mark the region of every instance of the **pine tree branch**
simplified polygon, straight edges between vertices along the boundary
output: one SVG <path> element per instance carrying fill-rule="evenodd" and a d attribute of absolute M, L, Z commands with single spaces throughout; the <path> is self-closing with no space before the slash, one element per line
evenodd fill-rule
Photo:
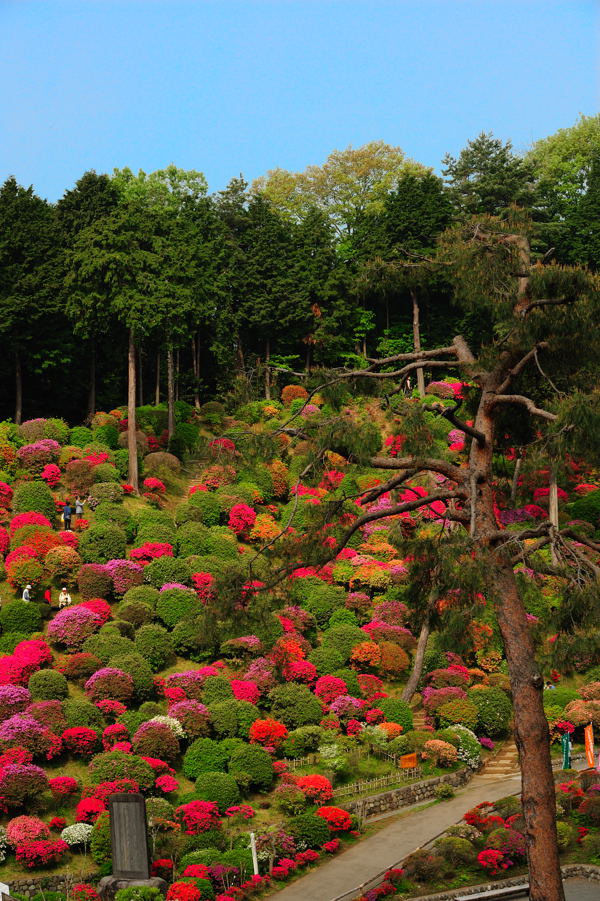
<path fill-rule="evenodd" d="M 369 459 L 369 463 L 373 468 L 394 470 L 394 469 L 411 471 L 409 472 L 414 473 L 422 471 L 427 471 L 436 472 L 457 483 L 462 483 L 465 475 L 465 470 L 451 463 L 436 458 L 432 458 L 415 456 L 409 456 L 400 458 L 384 457 L 375 456 Z"/>
<path fill-rule="evenodd" d="M 529 314 L 534 308 L 549 306 L 566 305 L 577 302 L 578 297 L 561 297 L 559 298 L 540 299 L 531 302 L 520 311 L 520 314 L 523 318 Z"/>
<path fill-rule="evenodd" d="M 425 405 L 423 408 L 424 410 L 435 413 L 446 419 L 458 429 L 476 440 L 481 447 L 485 447 L 486 441 L 484 434 L 456 417 L 456 413 L 459 408 L 458 405 L 452 408 L 448 408 L 436 403 L 437 404 Z"/>
<path fill-rule="evenodd" d="M 384 358 L 368 358 L 368 362 L 372 364 L 371 369 L 383 365 L 387 365 L 398 362 L 408 362 L 418 360 L 427 360 L 434 359 L 442 355 L 456 355 L 456 349 L 454 344 L 447 347 L 398 354 Z"/>
<path fill-rule="evenodd" d="M 502 394 L 494 396 L 491 402 L 493 406 L 500 403 L 507 404 L 514 404 L 523 406 L 533 415 L 548 421 L 556 421 L 559 416 L 536 406 L 532 399 L 522 395 L 510 395 Z"/>
<path fill-rule="evenodd" d="M 497 389 L 498 393 L 503 393 L 512 381 L 512 379 L 519 375 L 527 365 L 531 359 L 536 358 L 538 350 L 547 349 L 549 346 L 548 342 L 544 341 L 536 344 L 508 373 L 505 379 Z"/>

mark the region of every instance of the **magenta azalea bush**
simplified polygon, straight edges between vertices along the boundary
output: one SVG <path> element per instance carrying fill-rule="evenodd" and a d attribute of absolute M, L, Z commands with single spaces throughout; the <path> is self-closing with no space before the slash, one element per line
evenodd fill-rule
<path fill-rule="evenodd" d="M 51 639 L 66 646 L 70 650 L 78 650 L 84 642 L 88 638 L 102 626 L 102 619 L 95 613 L 81 605 L 73 606 L 59 611 L 48 625 L 48 634 Z"/>

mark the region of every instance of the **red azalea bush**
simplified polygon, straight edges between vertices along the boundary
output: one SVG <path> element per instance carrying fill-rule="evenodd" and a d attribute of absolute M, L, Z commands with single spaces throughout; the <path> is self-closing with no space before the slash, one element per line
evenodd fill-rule
<path fill-rule="evenodd" d="M 53 463 L 49 463 L 44 466 L 41 472 L 41 479 L 43 480 L 52 488 L 56 487 L 60 481 L 61 477 L 61 472 L 60 467 Z"/>
<path fill-rule="evenodd" d="M 332 799 L 334 794 L 331 782 L 324 776 L 317 774 L 313 774 L 300 777 L 296 779 L 296 785 L 309 800 L 322 804 Z M 338 808 L 330 808 L 335 811 Z"/>
<path fill-rule="evenodd" d="M 66 777 L 56 777 L 48 780 L 49 787 L 55 800 L 61 799 L 78 793 L 79 789 L 79 784 L 76 778 L 64 776 Z"/>
<path fill-rule="evenodd" d="M 100 901 L 100 897 L 94 887 L 87 883 L 76 883 L 73 887 L 70 894 L 70 901 Z"/>
<path fill-rule="evenodd" d="M 316 683 L 314 691 L 315 695 L 322 701 L 327 704 L 331 703 L 336 698 L 348 694 L 348 689 L 346 683 L 342 678 L 326 675 L 319 678 Z"/>
<path fill-rule="evenodd" d="M 35 557 L 21 556 L 10 563 L 7 567 L 7 580 L 13 591 L 20 592 L 29 584 L 35 589 L 41 584 L 43 577 L 43 567 Z"/>
<path fill-rule="evenodd" d="M 49 838 L 50 834 L 48 826 L 42 820 L 37 817 L 24 815 L 11 819 L 6 827 L 7 839 L 8 844 L 13 848 L 22 843 Z"/>
<path fill-rule="evenodd" d="M 259 690 L 255 682 L 249 680 L 231 679 L 230 682 L 231 687 L 234 697 L 238 700 L 246 701 L 255 705 L 258 703 L 260 696 Z"/>
<path fill-rule="evenodd" d="M 234 505 L 231 509 L 229 516 L 228 527 L 239 536 L 247 535 L 254 525 L 257 515 L 253 508 L 248 505 L 243 503 L 239 503 Z"/>
<path fill-rule="evenodd" d="M 108 800 L 111 794 L 120 793 L 138 793 L 140 789 L 139 785 L 135 780 L 127 778 L 101 782 L 96 786 L 89 786 L 84 789 L 83 798 L 91 798 L 100 801 L 108 806 Z"/>
<path fill-rule="evenodd" d="M 76 822 L 82 822 L 91 824 L 95 823 L 98 818 L 107 808 L 106 804 L 102 800 L 95 798 L 85 798 L 78 803 L 75 812 L 75 818 Z"/>
<path fill-rule="evenodd" d="M 28 869 L 40 868 L 60 863 L 69 849 L 68 844 L 61 840 L 45 840 L 29 842 L 18 845 L 16 849 L 16 860 Z"/>
<path fill-rule="evenodd" d="M 101 660 L 93 654 L 86 652 L 79 652 L 65 658 L 64 661 L 56 668 L 66 676 L 66 678 L 73 681 L 86 680 L 102 666 Z"/>
<path fill-rule="evenodd" d="M 13 494 L 13 490 L 11 486 L 6 482 L 0 481 L 0 508 L 5 510 L 9 508 L 12 500 Z"/>
<path fill-rule="evenodd" d="M 201 891 L 193 883 L 187 882 L 179 881 L 172 883 L 168 890 L 166 897 L 166 901 L 201 901 L 202 897 Z"/>
<path fill-rule="evenodd" d="M 249 734 L 250 742 L 260 744 L 264 746 L 278 748 L 288 736 L 288 730 L 284 724 L 273 718 L 255 720 L 250 727 Z"/>
<path fill-rule="evenodd" d="M 126 741 L 129 739 L 129 733 L 127 728 L 122 724 L 116 723 L 106 727 L 102 734 L 102 744 L 105 751 L 111 750 L 116 743 Z"/>
<path fill-rule="evenodd" d="M 215 578 L 211 573 L 205 572 L 200 572 L 192 574 L 192 583 L 200 600 L 206 605 L 215 599 L 213 587 L 215 582 Z"/>
<path fill-rule="evenodd" d="M 172 761 L 176 759 L 180 752 L 179 742 L 170 727 L 164 723 L 149 721 L 141 725 L 135 733 L 131 741 L 135 753 L 141 756 L 145 755 L 155 757 L 159 754 L 167 761 Z"/>
<path fill-rule="evenodd" d="M 117 718 L 127 711 L 127 707 L 119 701 L 107 699 L 100 701 L 95 704 L 101 711 L 106 719 L 111 720 Z"/>
<path fill-rule="evenodd" d="M 179 782 L 172 776 L 165 774 L 157 778 L 155 784 L 156 788 L 165 793 L 169 793 L 177 791 L 180 786 Z"/>
<path fill-rule="evenodd" d="M 143 564 L 149 563 L 153 560 L 163 556 L 173 556 L 173 546 L 165 542 L 146 542 L 139 547 L 132 550 L 129 555 L 130 559 L 138 563 Z"/>
<path fill-rule="evenodd" d="M 144 479 L 143 484 L 144 488 L 149 492 L 156 494 L 163 495 L 166 491 L 166 487 L 164 483 L 160 479 L 151 476 Z"/>
<path fill-rule="evenodd" d="M 308 397 L 308 393 L 307 389 L 299 385 L 291 384 L 283 387 L 281 394 L 281 400 L 285 407 L 289 407 L 293 400 L 300 398 L 305 401 Z"/>
<path fill-rule="evenodd" d="M 183 831 L 188 835 L 196 835 L 212 829 L 220 829 L 220 820 L 218 811 L 218 807 L 215 803 L 206 801 L 192 801 L 175 809 L 175 820 L 182 825 Z"/>
<path fill-rule="evenodd" d="M 15 532 L 24 527 L 30 525 L 35 525 L 44 526 L 48 528 L 52 528 L 52 524 L 47 517 L 40 513 L 29 511 L 31 512 L 17 513 L 12 519 L 9 526 L 10 536 L 14 536 Z"/>
<path fill-rule="evenodd" d="M 101 624 L 102 625 L 106 624 L 112 617 L 112 612 L 110 604 L 106 600 L 99 598 L 92 598 L 92 599 L 84 601 L 80 604 L 78 606 L 91 611 L 93 613 L 100 618 Z"/>
<path fill-rule="evenodd" d="M 65 730 L 62 735 L 62 741 L 65 749 L 73 753 L 85 756 L 90 756 L 98 749 L 99 739 L 97 732 L 91 728 L 85 727 L 73 727 Z"/>
<path fill-rule="evenodd" d="M 351 818 L 347 811 L 335 806 L 323 806 L 317 809 L 317 815 L 324 819 L 332 832 L 347 831 L 352 828 L 352 823 Z"/>

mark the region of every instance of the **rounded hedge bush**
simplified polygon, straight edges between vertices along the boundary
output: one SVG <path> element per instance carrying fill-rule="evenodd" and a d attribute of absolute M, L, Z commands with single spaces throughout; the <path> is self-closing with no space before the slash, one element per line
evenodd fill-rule
<path fill-rule="evenodd" d="M 218 738 L 230 738 L 239 737 L 247 739 L 252 723 L 260 717 L 259 709 L 254 705 L 246 701 L 231 699 L 208 705 L 213 730 Z"/>
<path fill-rule="evenodd" d="M 318 676 L 331 675 L 337 670 L 343 667 L 344 661 L 343 656 L 334 647 L 318 647 L 309 654 L 308 659 L 316 668 Z"/>
<path fill-rule="evenodd" d="M 32 511 L 40 513 L 47 517 L 50 522 L 54 522 L 56 515 L 56 509 L 52 492 L 45 482 L 39 481 L 32 481 L 19 484 L 15 489 L 12 501 L 12 509 L 14 513 L 19 513 Z"/>
<path fill-rule="evenodd" d="M 43 669 L 32 674 L 28 682 L 28 687 L 33 700 L 61 700 L 67 697 L 68 693 L 68 685 L 66 677 L 61 673 L 55 670 L 47 669 Z"/>
<path fill-rule="evenodd" d="M 112 590 L 112 578 L 104 568 L 98 564 L 92 563 L 90 564 L 84 564 L 80 569 L 77 578 L 77 582 L 79 590 L 84 600 L 90 600 L 93 598 L 105 598 L 109 597 Z"/>
<path fill-rule="evenodd" d="M 147 791 L 154 785 L 155 777 L 151 766 L 138 756 L 117 750 L 99 754 L 91 760 L 88 771 L 93 784 L 97 785 L 103 782 L 108 782 L 120 779 L 132 779 L 137 783 L 142 791 Z"/>
<path fill-rule="evenodd" d="M 233 751 L 230 758 L 228 767 L 230 774 L 247 774 L 250 778 L 250 786 L 259 790 L 267 791 L 271 788 L 274 777 L 274 770 L 270 754 L 261 747 L 254 745 L 245 744 Z"/>
<path fill-rule="evenodd" d="M 133 540 L 135 532 L 133 519 L 128 509 L 121 504 L 115 503 L 108 501 L 101 501 L 94 511 L 96 523 L 105 522 L 109 522 L 120 527 L 125 532 L 128 542 Z"/>
<path fill-rule="evenodd" d="M 124 601 L 119 604 L 116 611 L 119 619 L 132 624 L 136 629 L 146 624 L 151 623 L 154 618 L 154 610 L 150 605 L 137 601 Z"/>
<path fill-rule="evenodd" d="M 165 556 L 163 556 L 154 560 L 144 568 L 144 581 L 155 588 L 159 589 L 164 585 L 168 583 L 178 583 L 186 585 L 190 585 L 192 572 L 187 562 L 181 559 Z"/>
<path fill-rule="evenodd" d="M 230 774 L 216 771 L 202 773 L 197 777 L 195 785 L 197 797 L 202 800 L 211 801 L 217 804 L 219 808 L 219 813 L 223 815 L 226 809 L 239 803 L 240 798 L 240 794 L 238 786 L 234 778 Z"/>
<path fill-rule="evenodd" d="M 493 738 L 506 734 L 513 714 L 512 704 L 505 692 L 498 688 L 491 688 L 483 687 L 478 689 L 472 689 L 467 692 L 467 697 L 475 706 L 477 710 L 477 733 Z"/>
<path fill-rule="evenodd" d="M 165 590 L 161 592 L 156 606 L 156 614 L 162 621 L 166 625 L 172 629 L 183 620 L 190 619 L 202 611 L 202 605 L 196 593 L 192 591 L 174 588 Z"/>
<path fill-rule="evenodd" d="M 127 590 L 123 597 L 122 602 L 138 602 L 146 604 L 155 609 L 160 594 L 158 589 L 149 585 L 140 585 Z"/>
<path fill-rule="evenodd" d="M 135 646 L 132 640 L 121 635 L 112 623 L 109 627 L 104 627 L 96 634 L 91 636 L 83 644 L 82 649 L 84 652 L 92 654 L 99 658 L 106 665 L 113 656 L 128 654 L 135 651 Z"/>
<path fill-rule="evenodd" d="M 139 701 L 150 698 L 154 692 L 154 679 L 152 671 L 147 661 L 139 653 L 133 652 L 122 655 L 116 655 L 109 660 L 109 665 L 118 668 L 131 677 L 133 681 L 135 696 Z"/>
<path fill-rule="evenodd" d="M 195 780 L 201 773 L 219 771 L 224 771 L 227 766 L 231 753 L 228 747 L 222 743 L 209 738 L 197 738 L 190 746 L 183 757 L 183 771 L 188 779 Z"/>
<path fill-rule="evenodd" d="M 365 641 L 365 634 L 358 626 L 349 624 L 341 624 L 327 629 L 324 633 L 322 639 L 322 647 L 330 647 L 337 651 L 342 657 L 344 664 L 349 660 L 353 647 Z"/>
<path fill-rule="evenodd" d="M 413 716 L 410 706 L 405 702 L 399 699 L 389 698 L 377 699 L 377 707 L 383 711 L 387 721 L 393 722 L 402 726 L 404 731 L 407 732 L 413 728 Z"/>
<path fill-rule="evenodd" d="M 118 526 L 108 522 L 102 522 L 90 526 L 81 536 L 78 549 L 82 559 L 86 563 L 105 564 L 110 560 L 124 558 L 126 549 L 126 536 L 124 531 Z"/>
<path fill-rule="evenodd" d="M 82 700 L 67 699 L 63 703 L 63 711 L 67 724 L 68 728 L 81 727 L 87 727 L 102 731 L 104 724 L 103 717 L 100 710 L 92 703 L 88 701 Z"/>
<path fill-rule="evenodd" d="M 3 606 L 0 610 L 0 625 L 4 633 L 17 632 L 25 633 L 29 637 L 31 634 L 40 630 L 42 626 L 42 618 L 39 607 L 33 603 L 20 600 L 10 601 L 6 606 Z"/>
<path fill-rule="evenodd" d="M 158 625 L 142 625 L 136 633 L 134 641 L 136 649 L 141 656 L 147 660 L 151 668 L 155 672 L 161 670 L 174 655 L 174 647 L 172 639 L 167 630 Z"/>
<path fill-rule="evenodd" d="M 178 527 L 188 522 L 202 522 L 202 511 L 197 507 L 193 506 L 185 500 L 176 507 L 174 518 L 175 518 L 175 522 Z"/>
<path fill-rule="evenodd" d="M 320 702 L 306 686 L 294 683 L 274 687 L 268 695 L 271 702 L 271 716 L 275 719 L 280 720 L 290 730 L 307 725 L 318 724 L 323 716 Z"/>
<path fill-rule="evenodd" d="M 124 494 L 123 488 L 117 482 L 111 481 L 106 482 L 98 482 L 93 484 L 90 489 L 88 499 L 88 504 L 91 510 L 95 510 L 98 505 L 102 502 L 118 503 L 122 501 Z"/>
<path fill-rule="evenodd" d="M 306 813 L 293 817 L 289 822 L 289 831 L 295 839 L 309 848 L 315 849 L 321 848 L 324 843 L 330 840 L 331 836 L 327 824 L 323 818 L 311 813 Z"/>
<path fill-rule="evenodd" d="M 465 698 L 448 701 L 444 704 L 437 708 L 435 713 L 441 727 L 450 727 L 457 724 L 461 724 L 470 729 L 476 729 L 478 718 L 478 710 L 473 702 Z"/>
<path fill-rule="evenodd" d="M 218 498 L 213 493 L 206 491 L 195 491 L 189 498 L 185 506 L 193 511 L 198 511 L 199 515 L 199 521 L 209 528 L 220 524 L 221 508 Z M 188 518 L 192 519 L 192 515 Z"/>
<path fill-rule="evenodd" d="M 233 699 L 233 693 L 230 682 L 227 678 L 220 676 L 209 676 L 205 681 L 203 685 L 202 696 L 203 703 L 208 705 L 218 703 L 222 701 Z"/>

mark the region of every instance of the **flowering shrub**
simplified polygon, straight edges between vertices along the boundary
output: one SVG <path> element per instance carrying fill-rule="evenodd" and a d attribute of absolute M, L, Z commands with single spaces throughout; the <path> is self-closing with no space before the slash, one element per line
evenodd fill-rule
<path fill-rule="evenodd" d="M 62 741 L 65 748 L 73 753 L 85 756 L 90 756 L 97 750 L 99 742 L 99 738 L 96 731 L 87 727 L 72 727 L 65 730 L 62 735 Z"/>
<path fill-rule="evenodd" d="M 99 701 L 106 698 L 121 701 L 128 701 L 133 697 L 134 685 L 132 676 L 114 667 L 103 667 L 91 676 L 84 686 L 86 694 L 91 701 Z"/>
<path fill-rule="evenodd" d="M 186 835 L 196 835 L 207 831 L 211 829 L 220 829 L 220 822 L 217 805 L 215 803 L 206 801 L 192 801 L 175 809 L 175 820 L 181 824 Z"/>
<path fill-rule="evenodd" d="M 166 487 L 164 483 L 159 479 L 155 477 L 151 476 L 144 479 L 143 484 L 144 488 L 149 492 L 162 495 L 166 492 Z"/>
<path fill-rule="evenodd" d="M 317 774 L 302 776 L 296 779 L 296 785 L 302 791 L 306 798 L 316 803 L 323 804 L 333 798 L 333 789 L 331 783 L 326 777 Z"/>
<path fill-rule="evenodd" d="M 29 583 L 34 589 L 39 586 L 43 578 L 43 568 L 35 557 L 21 556 L 9 563 L 7 567 L 7 580 L 14 592 L 21 592 Z"/>
<path fill-rule="evenodd" d="M 457 748 L 447 742 L 432 739 L 424 743 L 422 755 L 424 759 L 432 759 L 436 765 L 441 767 L 450 766 L 456 762 L 458 758 L 458 753 Z"/>
<path fill-rule="evenodd" d="M 52 579 L 70 586 L 75 584 L 78 572 L 81 565 L 81 558 L 75 549 L 67 546 L 51 548 L 44 557 L 44 567 L 48 578 Z"/>
<path fill-rule="evenodd" d="M 8 684 L 6 685 L 0 685 L 0 720 L 3 720 L 11 716 L 24 710 L 31 701 L 31 694 L 29 690 L 22 686 Z"/>
<path fill-rule="evenodd" d="M 58 460 L 60 449 L 58 442 L 51 439 L 42 439 L 40 440 L 23 446 L 17 450 L 17 458 L 22 467 L 26 469 L 31 473 L 35 475 L 39 475 L 47 464 L 54 463 Z"/>
<path fill-rule="evenodd" d="M 98 818 L 107 808 L 105 802 L 96 798 L 85 798 L 78 803 L 75 812 L 75 818 L 77 822 L 86 823 L 94 823 Z"/>
<path fill-rule="evenodd" d="M 61 840 L 44 840 L 40 841 L 35 841 L 17 845 L 16 850 L 16 860 L 28 869 L 38 868 L 48 866 L 59 863 L 69 849 L 68 844 Z"/>
<path fill-rule="evenodd" d="M 116 723 L 106 727 L 102 734 L 102 744 L 105 751 L 111 750 L 116 743 L 127 741 L 129 738 L 129 733 L 127 728 L 124 724 Z M 103 704 L 107 702 L 99 702 Z"/>
<path fill-rule="evenodd" d="M 5 804 L 10 807 L 23 805 L 26 801 L 30 801 L 40 796 L 48 787 L 48 779 L 44 770 L 36 765 L 14 763 L 4 766 L 0 772 L 0 796 Z"/>
<path fill-rule="evenodd" d="M 215 581 L 214 577 L 211 573 L 205 572 L 200 572 L 192 574 L 192 583 L 200 600 L 203 604 L 207 604 L 214 600 L 215 596 L 213 589 Z"/>
<path fill-rule="evenodd" d="M 238 700 L 247 701 L 253 704 L 257 704 L 260 697 L 260 693 L 255 682 L 248 680 L 231 679 L 230 682 L 231 687 L 234 697 Z"/>
<path fill-rule="evenodd" d="M 136 753 L 140 755 L 155 756 L 159 754 L 167 761 L 172 761 L 176 759 L 180 751 L 179 743 L 173 731 L 164 723 L 152 721 L 141 724 L 132 739 L 132 745 Z"/>
<path fill-rule="evenodd" d="M 210 716 L 208 707 L 200 702 L 195 700 L 182 700 L 169 708 L 169 715 L 175 718 L 180 722 L 187 737 L 191 740 L 208 734 L 209 730 Z"/>
<path fill-rule="evenodd" d="M 335 806 L 323 806 L 317 809 L 317 815 L 324 819 L 327 824 L 330 831 L 335 832 L 348 831 L 352 826 L 351 818 L 347 811 Z"/>
<path fill-rule="evenodd" d="M 249 736 L 251 743 L 257 743 L 264 746 L 278 748 L 288 736 L 288 731 L 285 725 L 277 720 L 272 718 L 255 720 L 250 727 Z"/>
<path fill-rule="evenodd" d="M 281 400 L 285 407 L 289 407 L 294 400 L 299 399 L 306 400 L 308 396 L 308 391 L 303 386 L 292 384 L 283 387 L 281 394 Z"/>
<path fill-rule="evenodd" d="M 165 793 L 169 793 L 177 791 L 180 786 L 179 782 L 174 778 L 167 774 L 157 777 L 155 784 L 156 788 Z"/>
<path fill-rule="evenodd" d="M 130 551 L 129 558 L 137 563 L 146 564 L 162 556 L 173 556 L 173 546 L 166 542 L 145 542 L 143 545 Z"/>
<path fill-rule="evenodd" d="M 50 832 L 48 826 L 39 818 L 32 816 L 19 816 L 9 821 L 6 831 L 7 842 L 11 847 L 15 847 L 19 844 L 40 839 L 45 839 L 50 837 Z"/>
<path fill-rule="evenodd" d="M 110 575 L 106 571 L 103 565 L 97 564 L 84 564 L 80 570 L 77 579 L 78 587 L 83 599 L 102 598 L 109 596 L 112 589 L 112 580 Z"/>
<path fill-rule="evenodd" d="M 317 680 L 314 692 L 317 697 L 325 703 L 329 703 L 338 697 L 348 694 L 348 689 L 345 680 L 332 676 L 322 676 Z"/>
<path fill-rule="evenodd" d="M 109 603 L 103 599 L 99 598 L 92 598 L 81 603 L 79 606 L 89 610 L 97 616 L 99 617 L 102 625 L 106 624 L 112 617 L 112 611 Z"/>
<path fill-rule="evenodd" d="M 54 756 L 60 748 L 60 740 L 29 714 L 25 713 L 11 717 L 0 724 L 0 743 L 5 747 L 21 746 L 26 748 L 33 754 L 39 756 Z"/>
<path fill-rule="evenodd" d="M 49 463 L 44 466 L 41 472 L 41 478 L 52 488 L 56 487 L 60 481 L 61 477 L 61 472 L 60 467 L 53 463 Z"/>
<path fill-rule="evenodd" d="M 54 798 L 59 799 L 75 794 L 79 791 L 79 783 L 74 777 L 56 777 L 48 780 L 48 784 Z"/>
<path fill-rule="evenodd" d="M 111 559 L 104 566 L 105 571 L 110 577 L 115 594 L 122 595 L 131 588 L 142 585 L 144 576 L 144 566 L 132 560 L 120 559 Z"/>
<path fill-rule="evenodd" d="M 64 645 L 73 650 L 79 649 L 86 639 L 99 629 L 102 624 L 101 618 L 95 613 L 80 604 L 72 607 L 67 607 L 57 613 L 48 625 L 48 634 L 51 639 Z"/>
<path fill-rule="evenodd" d="M 241 503 L 233 506 L 229 515 L 228 527 L 239 536 L 247 535 L 255 524 L 257 515 L 253 508 L 245 504 Z"/>
<path fill-rule="evenodd" d="M 61 839 L 69 845 L 69 847 L 80 845 L 87 846 L 90 841 L 93 829 L 91 824 L 82 822 L 78 822 L 63 829 L 61 833 Z"/>
<path fill-rule="evenodd" d="M 358 667 L 364 667 L 377 668 L 381 661 L 382 653 L 379 646 L 374 641 L 366 641 L 358 644 L 353 648 L 350 660 L 352 665 Z"/>
<path fill-rule="evenodd" d="M 13 495 L 13 490 L 11 486 L 7 483 L 3 481 L 0 481 L 0 507 L 4 510 L 8 509 L 10 505 Z"/>
<path fill-rule="evenodd" d="M 477 860 L 481 867 L 485 869 L 491 875 L 498 875 L 504 870 L 511 866 L 512 862 L 506 859 L 503 851 L 487 849 L 480 852 L 477 856 Z"/>

